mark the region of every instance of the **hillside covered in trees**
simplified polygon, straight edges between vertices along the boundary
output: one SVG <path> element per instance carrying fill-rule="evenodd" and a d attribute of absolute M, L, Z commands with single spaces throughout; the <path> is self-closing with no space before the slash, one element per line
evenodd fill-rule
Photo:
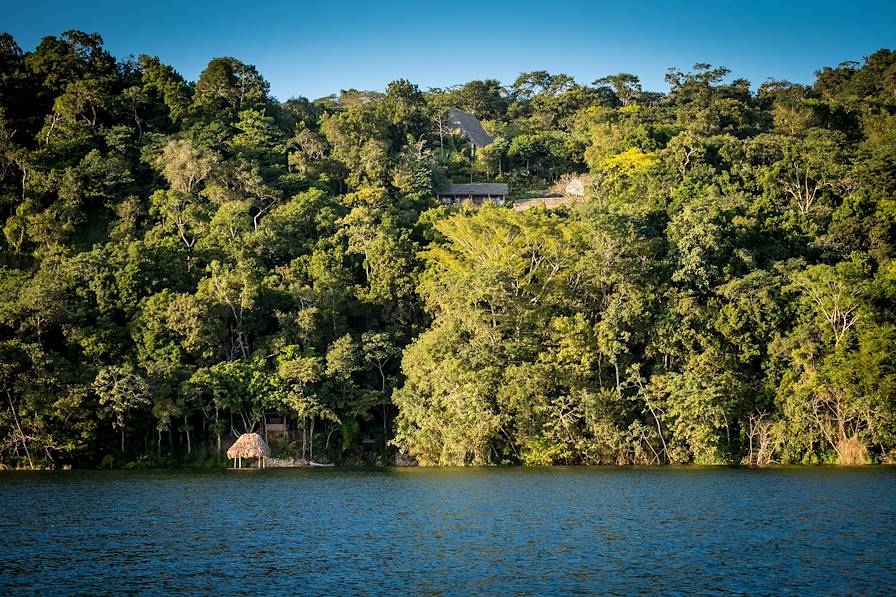
<path fill-rule="evenodd" d="M 100 35 L 69 31 L 24 53 L 9 34 L 0 37 L 0 466 L 190 465 L 214 460 L 234 435 L 263 428 L 266 415 L 281 414 L 299 431 L 274 450 L 360 463 L 368 437 L 380 463 L 399 453 L 422 464 L 588 464 L 894 462 L 896 453 L 896 53 L 883 49 L 863 61 L 821 69 L 812 86 L 766 80 L 756 90 L 724 69 L 700 63 L 687 72 L 669 69 L 667 93 L 642 92 L 637 76 L 621 73 L 582 83 L 562 74 L 524 72 L 508 87 L 493 79 L 428 91 L 399 79 L 382 93 L 349 89 L 324 99 L 275 101 L 257 69 L 234 58 L 214 58 L 194 83 L 150 55 L 122 61 L 104 51 Z M 554 210 L 438 205 L 433 190 L 446 182 L 500 181 L 521 199 L 569 174 L 588 174 L 585 198 Z M 475 114 L 495 142 L 474 152 L 464 137 L 444 125 L 449 107 Z"/>

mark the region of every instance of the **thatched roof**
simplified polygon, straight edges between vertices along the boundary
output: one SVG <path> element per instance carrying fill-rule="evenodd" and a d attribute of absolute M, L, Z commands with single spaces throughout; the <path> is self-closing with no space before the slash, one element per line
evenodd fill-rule
<path fill-rule="evenodd" d="M 454 108 L 449 108 L 448 113 L 447 123 L 450 128 L 460 130 L 471 142 L 475 147 L 483 147 L 492 143 L 494 139 L 486 133 L 478 119 L 473 115 Z"/>
<path fill-rule="evenodd" d="M 438 189 L 438 195 L 463 196 L 505 196 L 509 194 L 509 188 L 507 184 L 501 183 L 472 183 L 468 184 L 452 184 Z"/>
<path fill-rule="evenodd" d="M 271 456 L 270 448 L 261 436 L 255 433 L 248 433 L 240 436 L 227 452 L 227 456 L 231 459 L 242 458 L 257 458 L 262 456 L 267 457 Z"/>

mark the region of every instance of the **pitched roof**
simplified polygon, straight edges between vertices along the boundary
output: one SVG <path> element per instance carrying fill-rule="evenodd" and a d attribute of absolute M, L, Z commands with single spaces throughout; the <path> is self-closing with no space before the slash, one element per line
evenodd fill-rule
<path fill-rule="evenodd" d="M 271 457 L 271 451 L 267 444 L 261 436 L 255 433 L 248 433 L 240 436 L 227 452 L 227 456 L 231 459 L 239 458 L 257 458 L 260 456 Z"/>
<path fill-rule="evenodd" d="M 473 115 L 454 108 L 449 108 L 447 120 L 449 127 L 458 129 L 477 147 L 483 147 L 492 143 L 494 139 L 488 135 L 481 125 L 478 119 Z"/>
<path fill-rule="evenodd" d="M 438 195 L 509 195 L 509 188 L 507 184 L 501 183 L 473 183 L 469 184 L 452 184 L 438 189 Z"/>

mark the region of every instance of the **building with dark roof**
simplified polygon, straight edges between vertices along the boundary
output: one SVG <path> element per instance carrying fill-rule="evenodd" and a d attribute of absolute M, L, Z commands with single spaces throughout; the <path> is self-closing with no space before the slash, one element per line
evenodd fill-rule
<path fill-rule="evenodd" d="M 472 183 L 470 184 L 452 184 L 438 189 L 437 196 L 440 202 L 447 204 L 456 204 L 466 201 L 471 201 L 475 204 L 480 205 L 487 201 L 492 201 L 500 205 L 505 203 L 509 197 L 509 189 L 507 184 L 501 183 Z"/>
<path fill-rule="evenodd" d="M 449 107 L 446 122 L 448 129 L 458 130 L 468 139 L 475 148 L 483 147 L 491 144 L 494 140 L 483 128 L 478 119 L 473 115 L 463 111 Z"/>

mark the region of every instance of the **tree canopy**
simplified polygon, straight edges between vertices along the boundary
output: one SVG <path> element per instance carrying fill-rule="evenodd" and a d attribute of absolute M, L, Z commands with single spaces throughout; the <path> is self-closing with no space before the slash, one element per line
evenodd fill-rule
<path fill-rule="evenodd" d="M 231 57 L 215 57 L 193 83 L 153 56 L 116 60 L 98 34 L 68 31 L 24 52 L 8 34 L 0 35 L 0 356 L 0 467 L 194 462 L 220 454 L 224 439 L 264 427 L 266 414 L 284 415 L 300 430 L 296 452 L 356 462 L 363 458 L 362 437 L 375 436 L 382 463 L 399 453 L 422 464 L 893 463 L 896 435 L 896 53 L 881 49 L 863 62 L 822 68 L 811 86 L 768 80 L 756 90 L 723 67 L 699 63 L 687 71 L 669 68 L 667 93 L 644 91 L 636 75 L 595 73 L 591 85 L 546 70 L 523 73 L 507 86 L 494 79 L 426 91 L 399 79 L 380 92 L 349 89 L 325 98 L 276 101 L 258 69 Z M 433 190 L 448 182 L 508 182 L 516 200 L 545 195 L 569 177 L 587 181 L 584 198 L 552 209 L 438 204 Z M 479 149 L 444 123 L 449 107 L 477 116 L 495 143 Z"/>

